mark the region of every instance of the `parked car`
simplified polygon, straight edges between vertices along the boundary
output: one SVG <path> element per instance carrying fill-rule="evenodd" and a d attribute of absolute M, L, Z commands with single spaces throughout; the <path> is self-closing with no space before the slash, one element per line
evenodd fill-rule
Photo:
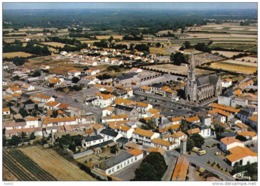
<path fill-rule="evenodd" d="M 223 153 L 219 152 L 215 152 L 215 155 L 219 156 L 220 155 Z"/>
<path fill-rule="evenodd" d="M 196 153 L 200 156 L 201 156 L 206 154 L 206 150 L 201 150 Z"/>

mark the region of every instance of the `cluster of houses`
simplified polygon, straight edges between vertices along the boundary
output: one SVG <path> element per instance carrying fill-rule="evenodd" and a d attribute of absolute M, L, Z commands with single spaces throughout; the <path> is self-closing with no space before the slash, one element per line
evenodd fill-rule
<path fill-rule="evenodd" d="M 110 48 L 105 48 L 101 49 L 97 47 L 93 46 L 91 46 L 87 49 L 81 49 L 80 53 L 75 53 L 63 51 L 60 54 L 56 55 L 52 55 L 53 60 L 68 59 L 70 60 L 70 62 L 83 65 L 93 66 L 97 66 L 101 64 L 120 65 L 124 64 L 125 61 L 142 61 L 148 63 L 154 63 L 154 59 L 155 57 L 154 55 L 150 55 L 144 56 L 146 55 L 142 52 L 136 51 L 132 54 L 130 50 L 122 50 Z"/>

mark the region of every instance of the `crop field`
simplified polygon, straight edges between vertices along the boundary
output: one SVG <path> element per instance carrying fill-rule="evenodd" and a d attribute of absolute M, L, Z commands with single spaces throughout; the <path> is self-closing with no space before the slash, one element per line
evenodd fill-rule
<path fill-rule="evenodd" d="M 213 43 L 210 47 L 212 48 L 219 47 L 227 49 L 231 49 L 242 50 L 247 50 L 257 45 L 252 44 L 240 43 L 232 43 L 228 42 L 224 43 L 224 42 L 222 43 Z"/>
<path fill-rule="evenodd" d="M 96 35 L 97 39 L 101 40 L 102 39 L 109 39 L 110 37 L 110 35 L 99 35 L 101 36 L 97 36 Z M 118 35 L 113 35 L 111 36 L 115 39 L 120 39 L 120 41 L 123 37 L 124 36 Z"/>
<path fill-rule="evenodd" d="M 165 55 L 170 54 L 169 51 L 168 53 L 166 47 L 162 48 L 152 47 L 150 47 L 150 53 L 153 54 L 160 54 Z"/>
<path fill-rule="evenodd" d="M 40 44 L 45 45 L 52 47 L 60 47 L 62 48 L 66 45 L 64 43 L 54 42 L 43 42 Z M 71 46 L 75 46 L 73 45 L 68 45 Z"/>
<path fill-rule="evenodd" d="M 171 64 L 163 64 L 165 65 L 160 65 L 146 66 L 147 68 L 157 70 L 161 70 L 165 72 L 169 72 L 176 73 L 184 75 L 187 75 L 188 73 L 188 66 L 178 66 Z M 196 69 L 196 73 L 199 75 L 203 74 L 207 74 L 211 73 L 211 71 L 199 69 Z"/>
<path fill-rule="evenodd" d="M 57 181 L 57 179 L 55 178 L 50 174 L 39 166 L 27 156 L 19 150 L 14 149 L 16 150 L 10 149 L 12 150 L 4 150 L 3 153 L 3 164 L 4 168 L 8 169 L 19 181 Z"/>
<path fill-rule="evenodd" d="M 255 57 L 245 56 L 247 57 L 244 57 L 236 59 L 236 60 L 243 61 L 251 63 L 257 63 L 257 58 Z"/>
<path fill-rule="evenodd" d="M 253 74 L 255 71 L 256 73 L 257 67 L 253 66 L 250 66 L 242 64 L 226 62 L 217 62 L 215 63 L 211 63 L 210 67 L 216 69 L 220 69 L 227 70 L 232 72 L 236 72 L 246 74 Z"/>
<path fill-rule="evenodd" d="M 95 179 L 81 170 L 74 164 L 65 159 L 52 149 L 42 149 L 41 147 L 35 146 L 30 146 L 32 147 L 21 148 L 22 152 L 29 157 L 34 161 L 41 167 L 46 170 L 52 175 L 56 178 L 61 181 L 95 181 Z"/>
<path fill-rule="evenodd" d="M 3 53 L 3 58 L 7 58 L 22 57 L 28 57 L 32 56 L 32 54 L 24 52 L 9 52 L 7 53 Z"/>
<path fill-rule="evenodd" d="M 240 54 L 240 52 L 236 52 L 226 51 L 222 51 L 212 50 L 213 55 L 215 53 L 219 53 L 219 54 L 229 58 L 234 57 L 232 56 L 236 55 Z"/>

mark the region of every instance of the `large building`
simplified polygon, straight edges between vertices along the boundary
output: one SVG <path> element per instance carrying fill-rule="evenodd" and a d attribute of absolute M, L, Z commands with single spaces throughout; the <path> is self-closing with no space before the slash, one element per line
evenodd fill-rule
<path fill-rule="evenodd" d="M 205 76 L 196 77 L 195 68 L 196 66 L 193 59 L 193 53 L 192 56 L 188 71 L 188 77 L 185 89 L 186 100 L 193 102 L 200 102 L 210 98 L 215 97 L 221 94 L 222 90 L 221 84 L 221 80 L 217 74 L 203 75 Z"/>

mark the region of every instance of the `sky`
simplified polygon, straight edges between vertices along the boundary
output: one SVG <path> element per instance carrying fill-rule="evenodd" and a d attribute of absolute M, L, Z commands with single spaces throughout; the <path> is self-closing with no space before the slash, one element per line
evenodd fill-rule
<path fill-rule="evenodd" d="M 3 9 L 59 9 L 137 9 L 135 8 L 144 9 L 188 9 L 197 10 L 220 9 L 257 9 L 257 2 L 245 3 L 241 3 L 243 2 L 237 3 L 238 2 L 228 3 L 223 2 L 217 3 L 205 3 L 207 2 L 199 3 L 177 3 L 171 2 L 161 3 L 151 3 L 139 2 L 131 3 L 127 2 L 125 3 L 107 2 L 103 2 L 97 3 L 99 2 L 78 3 L 60 2 L 52 3 L 48 2 L 40 3 L 36 3 L 28 2 L 30 3 L 23 2 L 15 3 L 11 3 L 3 3 Z"/>

